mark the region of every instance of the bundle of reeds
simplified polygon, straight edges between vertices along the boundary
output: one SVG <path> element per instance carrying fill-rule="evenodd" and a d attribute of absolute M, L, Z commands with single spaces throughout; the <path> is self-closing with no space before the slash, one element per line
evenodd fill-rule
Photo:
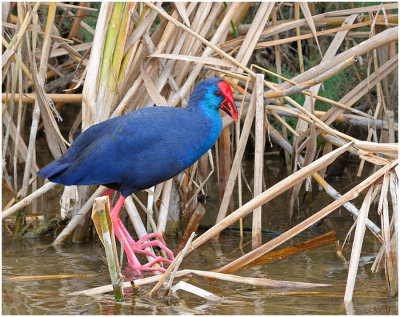
<path fill-rule="evenodd" d="M 180 211 L 188 224 L 184 236 L 187 240 L 204 214 L 204 208 L 197 198 L 214 172 L 214 159 L 219 181 L 220 205 L 216 225 L 194 240 L 187 254 L 251 212 L 253 251 L 217 270 L 224 273 L 233 272 L 255 260 L 342 206 L 354 215 L 357 220 L 345 300 L 351 300 L 365 227 L 373 232 L 382 245 L 373 267 L 374 272 L 384 266 L 391 295 L 397 294 L 396 261 L 398 166 L 397 79 L 398 4 L 393 2 L 377 5 L 342 3 L 234 2 L 226 5 L 222 2 L 130 3 L 114 2 L 69 4 L 67 3 L 3 3 L 2 38 L 3 197 L 11 197 L 3 202 L 2 219 L 13 215 L 14 232 L 20 234 L 30 230 L 24 219 L 29 215 L 48 215 L 35 199 L 55 188 L 56 184 L 43 184 L 36 174 L 45 151 L 55 160 L 65 152 L 79 127 L 83 130 L 96 123 L 143 107 L 160 106 L 185 106 L 192 89 L 198 79 L 219 75 L 231 85 L 240 108 L 241 122 L 234 125 L 230 118 L 224 117 L 224 129 L 215 149 L 177 177 L 157 186 L 149 193 L 147 206 L 134 199 L 146 211 L 151 229 L 165 234 L 168 217 L 178 220 Z M 311 191 L 312 178 L 334 199 L 332 203 L 271 241 L 262 245 L 261 232 L 266 203 L 287 190 L 291 190 L 288 219 L 292 219 L 295 203 L 302 186 Z M 67 213 L 71 219 L 53 243 L 59 244 L 72 235 L 74 240 L 82 240 L 87 234 L 90 220 L 88 211 L 106 188 L 64 188 L 61 203 L 64 217 Z M 366 163 L 374 166 L 372 174 L 345 193 L 340 193 L 325 181 L 326 168 L 345 151 L 359 159 L 358 177 L 362 174 Z M 267 141 L 277 145 L 285 152 L 285 161 L 292 174 L 266 190 L 263 185 L 267 176 L 263 171 Z M 244 203 L 242 192 L 242 160 L 252 132 L 255 138 L 253 199 Z M 146 233 L 146 227 L 130 197 L 125 205 L 139 237 Z M 69 126 L 61 130 L 61 117 L 68 107 L 77 102 L 79 109 Z M 379 226 L 368 219 L 368 212 L 374 200 L 378 201 Z M 349 202 L 363 192 L 367 193 L 360 208 Z M 169 207 L 180 192 L 181 210 Z M 348 124 L 360 127 L 358 135 L 350 135 Z M 36 143 L 43 130 L 47 146 Z M 233 204 L 232 195 L 238 195 L 238 207 Z M 237 182 L 238 193 L 233 193 Z"/>

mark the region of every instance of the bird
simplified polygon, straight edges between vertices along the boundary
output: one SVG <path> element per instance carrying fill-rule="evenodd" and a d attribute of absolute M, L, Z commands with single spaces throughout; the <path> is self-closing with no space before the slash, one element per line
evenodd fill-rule
<path fill-rule="evenodd" d="M 174 258 L 173 253 L 167 248 L 161 234 L 155 233 L 148 234 L 135 242 L 119 219 L 119 212 L 126 198 L 132 193 L 152 187 L 177 175 L 189 167 L 211 148 L 218 138 L 222 129 L 222 119 L 219 109 L 224 110 L 233 120 L 238 121 L 238 113 L 230 85 L 218 77 L 203 80 L 195 87 L 185 108 L 180 107 L 158 106 L 141 108 L 127 114 L 112 118 L 91 126 L 80 134 L 62 156 L 38 171 L 38 175 L 53 182 L 65 185 L 105 185 L 108 189 L 104 195 L 110 195 L 115 191 L 120 192 L 120 196 L 110 213 L 115 234 L 120 242 L 123 240 L 123 245 L 130 267 L 139 272 L 150 270 L 166 271 L 162 266 L 152 267 L 156 263 L 171 263 Z M 170 259 L 157 256 L 144 248 L 156 245 L 165 251 Z M 134 253 L 146 254 L 155 258 L 143 266 Z M 157 237 L 161 240 L 148 240 Z"/>

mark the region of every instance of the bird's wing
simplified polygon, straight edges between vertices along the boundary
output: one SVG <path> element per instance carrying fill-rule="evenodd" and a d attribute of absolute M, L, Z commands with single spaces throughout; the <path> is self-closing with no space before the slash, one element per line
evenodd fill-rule
<path fill-rule="evenodd" d="M 124 116 L 120 116 L 100 123 L 92 126 L 80 134 L 74 141 L 66 153 L 57 160 L 50 163 L 40 170 L 37 174 L 45 178 L 49 178 L 59 176 L 59 174 L 69 168 L 76 162 L 80 162 L 87 154 L 87 152 L 94 148 L 98 141 L 105 137 L 107 138 L 107 134 L 112 134 L 113 126 L 118 126 L 120 121 L 124 121 Z"/>
<path fill-rule="evenodd" d="M 168 120 L 162 113 L 164 111 L 153 108 L 145 108 L 133 112 L 129 114 L 108 120 L 93 126 L 83 132 L 73 143 L 70 148 L 58 161 L 51 163 L 53 166 L 46 167 L 42 170 L 52 170 L 56 172 L 50 175 L 50 180 L 67 185 L 105 184 L 109 183 L 120 182 L 127 167 L 140 157 L 140 152 L 144 149 L 156 143 L 157 135 L 157 126 L 161 125 L 165 125 Z"/>

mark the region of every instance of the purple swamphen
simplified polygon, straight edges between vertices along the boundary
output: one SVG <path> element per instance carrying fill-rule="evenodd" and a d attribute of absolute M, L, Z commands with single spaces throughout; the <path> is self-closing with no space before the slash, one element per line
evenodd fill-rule
<path fill-rule="evenodd" d="M 173 177 L 189 167 L 211 148 L 221 133 L 222 119 L 218 110 L 222 109 L 236 121 L 239 117 L 230 86 L 220 78 L 211 78 L 203 81 L 195 87 L 186 108 L 162 107 L 151 107 L 139 109 L 128 114 L 113 118 L 92 126 L 79 135 L 65 154 L 39 171 L 39 175 L 53 182 L 68 185 L 103 185 L 109 188 L 108 195 L 115 190 L 120 191 L 121 195 L 111 212 L 111 216 L 115 233 L 119 241 L 123 240 L 123 244 L 130 266 L 137 271 L 150 270 L 166 271 L 162 267 L 152 268 L 152 264 L 159 262 L 171 263 L 174 254 L 166 247 L 161 235 L 154 233 L 148 235 L 135 242 L 119 219 L 119 212 L 127 196 L 137 191 L 149 188 Z M 157 245 L 168 253 L 169 259 L 158 257 L 144 248 Z M 141 253 L 151 255 L 154 259 L 145 265 L 141 265 L 134 253 Z M 158 236 L 164 244 L 157 240 L 145 241 Z"/>

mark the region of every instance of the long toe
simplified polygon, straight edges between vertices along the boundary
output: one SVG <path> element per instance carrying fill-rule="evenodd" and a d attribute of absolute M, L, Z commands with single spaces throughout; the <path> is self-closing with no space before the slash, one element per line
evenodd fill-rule
<path fill-rule="evenodd" d="M 144 249 L 151 246 L 156 246 L 165 251 L 168 256 L 171 260 L 174 260 L 174 256 L 172 251 L 167 247 L 162 235 L 157 233 L 151 233 L 149 234 L 144 236 L 138 240 L 132 248 L 137 249 Z M 150 238 L 158 238 L 161 240 L 153 239 L 155 240 L 150 240 Z M 148 242 L 144 242 L 148 240 L 150 241 Z"/>

